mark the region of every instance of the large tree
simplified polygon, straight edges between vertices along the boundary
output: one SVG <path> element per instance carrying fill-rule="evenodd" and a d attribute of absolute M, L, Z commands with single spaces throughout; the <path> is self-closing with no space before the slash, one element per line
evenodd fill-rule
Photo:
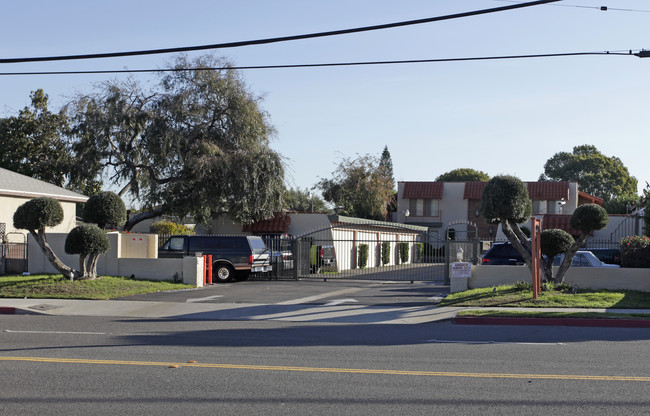
<path fill-rule="evenodd" d="M 0 119 L 0 141 L 2 148 L 0 155 L 0 167 L 59 186 L 64 186 L 72 162 L 72 158 L 63 136 L 67 126 L 67 118 L 64 114 L 52 113 L 48 108 L 48 97 L 43 90 L 39 89 L 30 94 L 31 105 L 19 111 L 18 115 Z"/>
<path fill-rule="evenodd" d="M 77 168 L 79 163 L 75 158 L 67 137 L 68 127 L 68 118 L 64 112 L 54 113 L 48 109 L 48 97 L 43 90 L 39 89 L 30 94 L 31 106 L 23 109 L 15 116 L 0 119 L 0 143 L 2 143 L 2 152 L 0 152 L 0 167 L 59 186 L 64 186 L 69 189 L 86 194 L 92 194 L 99 191 L 102 183 L 99 175 L 92 175 L 88 176 L 81 174 Z"/>
<path fill-rule="evenodd" d="M 317 185 L 323 192 L 323 196 L 326 201 L 334 204 L 338 214 L 374 220 L 385 220 L 387 213 L 387 207 L 392 199 L 394 192 L 379 166 L 379 161 L 375 156 L 365 155 L 353 159 L 345 158 L 341 160 L 331 179 L 322 179 Z"/>
<path fill-rule="evenodd" d="M 289 211 L 300 212 L 324 212 L 328 211 L 325 201 L 319 196 L 308 190 L 309 189 L 302 190 L 298 188 L 289 188 L 285 193 L 283 198 L 284 202 L 284 208 Z"/>
<path fill-rule="evenodd" d="M 539 177 L 540 181 L 574 181 L 578 183 L 581 191 L 608 201 L 615 199 L 635 198 L 637 191 L 637 180 L 629 174 L 628 170 L 619 158 L 614 156 L 610 157 L 603 155 L 594 145 L 583 145 L 574 147 L 572 153 L 564 152 L 557 153 L 544 164 L 544 173 Z"/>
<path fill-rule="evenodd" d="M 112 183 L 122 187 L 120 197 L 127 194 L 144 208 L 143 212 L 129 219 L 125 228 L 130 229 L 136 222 L 163 214 L 183 215 L 192 214 L 199 223 L 224 214 L 234 220 L 246 223 L 271 216 L 282 207 L 282 194 L 284 190 L 284 168 L 281 156 L 269 147 L 270 140 L 274 132 L 267 114 L 260 106 L 261 99 L 249 92 L 242 78 L 227 62 L 209 55 L 190 60 L 184 56 L 178 57 L 173 64 L 175 71 L 166 73 L 149 90 L 134 80 L 104 82 L 94 94 L 80 96 L 68 106 L 75 151 L 81 170 L 88 176 L 103 172 Z"/>
<path fill-rule="evenodd" d="M 456 182 L 475 181 L 482 182 L 486 182 L 490 180 L 490 176 L 484 172 L 469 168 L 459 168 L 442 174 L 437 177 L 434 181 Z"/>

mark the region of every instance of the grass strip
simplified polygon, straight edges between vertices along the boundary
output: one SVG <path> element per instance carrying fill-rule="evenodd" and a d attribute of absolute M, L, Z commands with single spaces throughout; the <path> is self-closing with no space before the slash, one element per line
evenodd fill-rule
<path fill-rule="evenodd" d="M 548 285 L 546 290 L 542 291 L 537 299 L 532 299 L 532 291 L 529 284 L 517 283 L 519 284 L 476 289 L 450 294 L 440 302 L 438 306 L 491 307 L 519 307 L 546 308 L 550 307 L 559 308 L 593 308 L 616 309 L 650 309 L 650 293 L 641 291 L 621 290 L 595 290 L 577 289 L 574 294 L 574 289 L 566 285 L 558 286 Z"/>
<path fill-rule="evenodd" d="M 606 319 L 641 319 L 645 320 L 650 319 L 650 314 L 636 313 L 623 313 L 601 312 L 559 312 L 537 311 L 518 311 L 496 310 L 469 310 L 467 311 L 460 311 L 457 316 L 462 317 L 496 317 L 519 318 L 561 318 Z"/>
<path fill-rule="evenodd" d="M 124 277 L 117 277 L 103 276 L 94 280 L 81 280 L 72 282 L 60 275 L 40 274 L 42 275 L 18 276 L 8 276 L 0 277 L 0 297 L 11 298 L 48 298 L 105 300 L 113 298 L 153 292 L 193 288 L 194 286 L 166 281 L 137 280 Z"/>

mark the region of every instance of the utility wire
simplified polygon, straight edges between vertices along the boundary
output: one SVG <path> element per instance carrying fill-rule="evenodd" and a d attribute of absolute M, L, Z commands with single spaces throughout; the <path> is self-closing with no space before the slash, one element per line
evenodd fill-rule
<path fill-rule="evenodd" d="M 607 6 L 587 6 L 583 5 L 561 4 L 549 4 L 550 6 L 563 7 L 570 7 L 579 8 L 594 9 L 602 11 L 620 11 L 633 12 L 650 13 L 650 10 L 635 9 L 619 8 L 614 8 Z M 513 3 L 517 2 L 513 0 L 495 0 L 495 1 Z"/>
<path fill-rule="evenodd" d="M 13 63 L 40 62 L 121 57 L 186 52 L 213 49 L 219 49 L 268 44 L 282 42 L 348 34 L 407 26 L 479 15 L 557 2 L 562 0 L 538 0 L 535 1 L 494 8 L 473 11 L 421 19 L 385 24 L 347 29 L 299 35 L 243 41 L 206 45 L 135 51 L 76 55 L 20 58 L 8 58 L 0 59 L 0 64 Z"/>
<path fill-rule="evenodd" d="M 356 62 L 322 63 L 304 64 L 269 65 L 249 66 L 234 66 L 191 68 L 134 69 L 110 70 L 57 71 L 19 72 L 10 72 L 0 73 L 1 76 L 44 75 L 65 75 L 98 74 L 141 73 L 158 73 L 167 72 L 200 71 L 204 70 L 208 71 L 229 70 L 281 69 L 304 68 L 334 67 L 355 66 L 432 63 L 443 62 L 474 61 L 516 59 L 559 57 L 597 55 L 632 56 L 639 56 L 639 53 L 634 53 L 630 50 L 627 52 L 581 52 L 538 54 L 474 57 L 407 60 L 370 61 Z"/>

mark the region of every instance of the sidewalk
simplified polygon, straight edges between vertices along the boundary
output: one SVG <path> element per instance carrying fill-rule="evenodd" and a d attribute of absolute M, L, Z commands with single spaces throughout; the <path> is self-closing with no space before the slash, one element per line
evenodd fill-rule
<path fill-rule="evenodd" d="M 449 320 L 453 318 L 456 324 L 507 325 L 604 326 L 626 327 L 650 327 L 650 320 L 618 319 L 520 318 L 477 318 L 465 317 L 455 318 L 459 311 L 479 308 L 420 306 L 372 306 L 353 304 L 329 305 L 297 304 L 214 303 L 101 300 L 27 299 L 0 298 L 0 314 L 36 314 L 70 316 L 100 316 L 120 318 L 170 319 L 191 320 L 269 320 L 295 322 L 323 322 L 369 324 L 414 324 Z M 518 308 L 482 308 L 496 310 L 527 310 L 557 312 L 583 312 L 646 313 L 650 314 L 650 310 L 632 309 L 614 309 Z"/>
<path fill-rule="evenodd" d="M 271 320 L 295 322 L 320 322 L 398 324 L 414 324 L 452 319 L 461 308 L 438 308 L 427 305 L 406 307 L 394 306 L 372 306 L 353 304 L 329 305 L 297 304 L 279 304 L 172 302 L 101 300 L 28 299 L 0 298 L 0 314 L 37 314 L 71 316 L 101 316 L 121 318 L 141 318 L 156 319 L 160 318 L 196 320 Z"/>

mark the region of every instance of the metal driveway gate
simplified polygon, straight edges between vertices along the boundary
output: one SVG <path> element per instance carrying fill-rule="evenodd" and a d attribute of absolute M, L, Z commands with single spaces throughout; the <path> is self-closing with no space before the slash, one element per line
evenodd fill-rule
<path fill-rule="evenodd" d="M 449 252 L 446 242 L 431 233 L 418 231 L 398 223 L 364 223 L 363 228 L 356 224 L 346 224 L 333 226 L 295 238 L 293 249 L 293 271 L 295 279 L 330 279 L 410 281 L 427 281 L 444 282 L 448 281 L 448 258 L 444 254 Z"/>

